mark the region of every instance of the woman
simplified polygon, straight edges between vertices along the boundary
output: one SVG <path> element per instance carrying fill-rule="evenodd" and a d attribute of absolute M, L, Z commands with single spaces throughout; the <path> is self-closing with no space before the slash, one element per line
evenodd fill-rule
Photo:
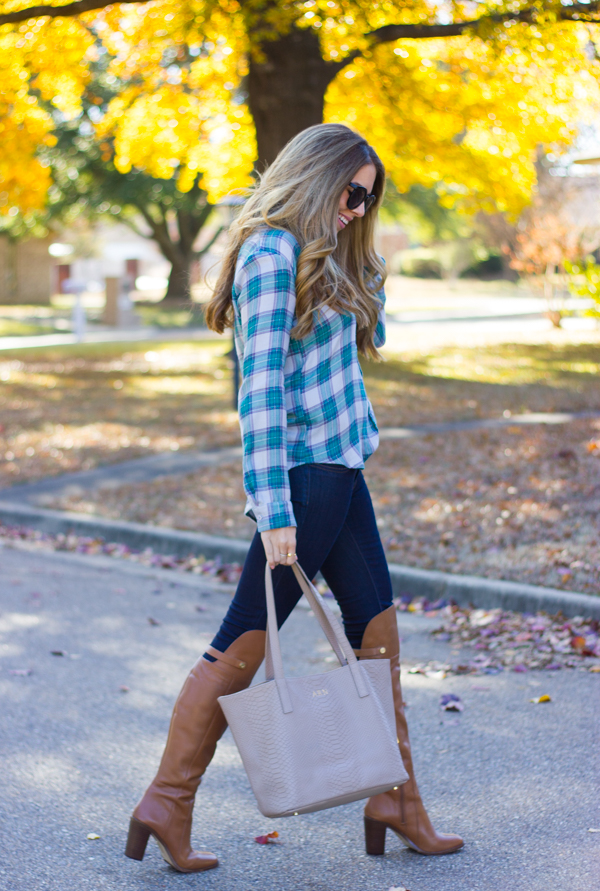
<path fill-rule="evenodd" d="M 302 594 L 289 567 L 298 559 L 311 579 L 320 569 L 340 605 L 346 633 L 359 658 L 387 658 L 391 661 L 398 739 L 409 782 L 392 791 L 371 798 L 364 809 L 367 853 L 383 854 L 387 827 L 423 854 L 446 854 L 463 846 L 460 837 L 437 835 L 428 818 L 415 783 L 400 685 L 399 642 L 389 574 L 362 468 L 379 443 L 377 427 L 363 383 L 357 352 L 376 358 L 384 339 L 384 266 L 372 247 L 376 213 L 384 195 L 385 171 L 374 150 L 360 136 L 342 125 L 320 125 L 305 130 L 289 142 L 257 184 L 232 228 L 219 280 L 207 313 L 207 324 L 219 333 L 232 324 L 243 375 L 239 404 L 247 514 L 258 523 L 236 593 L 217 636 L 189 674 L 174 708 L 168 739 L 158 773 L 132 815 L 126 855 L 141 860 L 150 834 L 156 839 L 167 862 L 181 872 L 195 872 L 219 865 L 214 854 L 191 849 L 190 836 L 195 792 L 227 724 L 216 698 L 247 688 L 264 658 L 266 611 L 264 580 L 265 555 L 272 569 L 279 625 L 284 623 Z"/>

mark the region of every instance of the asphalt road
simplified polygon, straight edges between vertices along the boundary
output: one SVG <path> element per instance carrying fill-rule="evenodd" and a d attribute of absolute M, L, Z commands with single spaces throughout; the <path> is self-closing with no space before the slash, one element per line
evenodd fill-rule
<path fill-rule="evenodd" d="M 200 875 L 180 875 L 164 863 L 152 841 L 142 864 L 125 859 L 123 851 L 129 814 L 152 776 L 165 740 L 172 704 L 191 664 L 210 640 L 227 605 L 228 593 L 208 589 L 203 582 L 140 570 L 140 574 L 102 567 L 91 558 L 0 550 L 0 888 L 23 891 L 153 891 L 188 888 L 227 891 L 383 891 L 402 886 L 413 891 L 592 891 L 600 887 L 600 835 L 600 831 L 598 734 L 600 675 L 573 671 L 433 679 L 405 674 L 404 687 L 421 790 L 437 827 L 463 834 L 466 848 L 451 857 L 426 858 L 404 848 L 394 836 L 388 838 L 388 853 L 382 859 L 365 856 L 362 835 L 361 803 L 297 818 L 268 821 L 259 814 L 231 736 L 226 734 L 198 794 L 194 838 L 221 858 L 219 869 Z M 328 646 L 309 611 L 298 608 L 283 631 L 284 651 L 290 673 L 316 672 L 330 669 Z M 428 637 L 435 620 L 403 615 L 399 623 L 406 661 L 446 657 L 447 646 Z M 441 713 L 437 702 L 442 692 L 456 692 L 466 705 L 462 714 Z M 277 829 L 282 845 L 258 846 L 253 837 Z M 536 705 L 528 700 L 548 692 L 553 702 Z M 29 675 L 10 673 L 32 669 Z"/>

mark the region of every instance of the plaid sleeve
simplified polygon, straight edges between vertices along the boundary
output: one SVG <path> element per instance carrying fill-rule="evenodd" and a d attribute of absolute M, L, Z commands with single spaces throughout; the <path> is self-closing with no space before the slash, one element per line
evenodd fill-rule
<path fill-rule="evenodd" d="M 381 304 L 379 310 L 377 323 L 374 334 L 374 345 L 379 348 L 385 344 L 386 338 L 385 302 L 386 302 L 385 292 L 382 287 L 375 295 L 375 299 Z"/>
<path fill-rule="evenodd" d="M 243 474 L 244 486 L 256 518 L 259 532 L 296 524 L 291 501 L 287 461 L 287 417 L 284 378 L 284 370 L 295 309 L 295 269 L 292 261 L 280 253 L 262 251 L 252 255 L 244 265 L 237 280 L 238 290 L 237 302 L 240 314 L 243 340 L 242 383 L 240 391 L 239 414 L 243 446 Z"/>

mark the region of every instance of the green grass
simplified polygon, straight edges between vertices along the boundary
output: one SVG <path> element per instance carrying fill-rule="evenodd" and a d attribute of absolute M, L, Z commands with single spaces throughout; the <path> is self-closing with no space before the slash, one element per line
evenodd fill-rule
<path fill-rule="evenodd" d="M 597 383 L 600 372 L 600 347 L 596 344 L 559 345 L 545 344 L 528 345 L 524 344 L 504 344 L 470 349 L 454 347 L 441 348 L 427 355 L 408 355 L 401 360 L 391 359 L 384 363 L 365 363 L 365 375 L 374 380 L 403 381 L 409 377 L 430 378 L 516 386 L 531 384 L 548 384 L 561 387 L 576 385 L 586 382 L 592 384 Z"/>
<path fill-rule="evenodd" d="M 160 303 L 155 305 L 137 303 L 135 307 L 135 312 L 141 319 L 144 326 L 156 327 L 165 329 L 174 328 L 199 327 L 204 326 L 204 314 L 198 305 L 192 305 L 190 309 L 176 308 L 169 308 Z"/>
<path fill-rule="evenodd" d="M 23 322 L 13 319 L 0 318 L 0 337 L 24 336 L 46 334 L 55 332 L 54 327 Z"/>

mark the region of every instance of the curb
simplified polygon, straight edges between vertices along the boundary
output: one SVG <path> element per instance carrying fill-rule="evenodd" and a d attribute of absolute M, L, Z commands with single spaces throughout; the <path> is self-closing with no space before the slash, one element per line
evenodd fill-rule
<path fill-rule="evenodd" d="M 581 616 L 600 620 L 600 597 L 521 583 L 473 576 L 457 575 L 394 564 L 390 564 L 389 568 L 395 595 L 408 592 L 413 596 L 422 596 L 431 601 L 440 598 L 452 599 L 460 605 L 470 605 L 485 609 L 501 608 L 518 612 L 534 613 L 541 610 L 553 614 L 560 611 L 567 617 Z"/>
<path fill-rule="evenodd" d="M 483 609 L 499 608 L 521 612 L 534 612 L 541 610 L 554 614 L 560 611 L 567 617 L 582 616 L 600 619 L 600 597 L 519 583 L 471 576 L 456 575 L 395 564 L 389 564 L 393 590 L 396 597 L 405 593 L 425 597 L 431 601 L 441 598 L 453 599 L 460 605 L 472 605 Z M 70 532 L 122 543 L 132 548 L 142 550 L 149 547 L 158 552 L 181 556 L 200 553 L 209 558 L 220 556 L 224 562 L 244 562 L 249 546 L 249 541 L 169 529 L 150 525 L 83 516 L 79 514 L 32 507 L 3 501 L 0 505 L 0 521 L 10 525 L 27 526 L 53 534 Z"/>
<path fill-rule="evenodd" d="M 72 532 L 92 537 L 102 537 L 107 541 L 118 542 L 134 549 L 142 550 L 149 547 L 157 552 L 182 557 L 191 554 L 202 554 L 209 558 L 220 555 L 224 562 L 243 562 L 249 546 L 247 541 L 170 529 L 132 522 L 108 520 L 97 517 L 88 517 L 80 514 L 32 507 L 0 500 L 0 520 L 7 524 L 28 526 L 44 532 L 56 534 Z"/>

